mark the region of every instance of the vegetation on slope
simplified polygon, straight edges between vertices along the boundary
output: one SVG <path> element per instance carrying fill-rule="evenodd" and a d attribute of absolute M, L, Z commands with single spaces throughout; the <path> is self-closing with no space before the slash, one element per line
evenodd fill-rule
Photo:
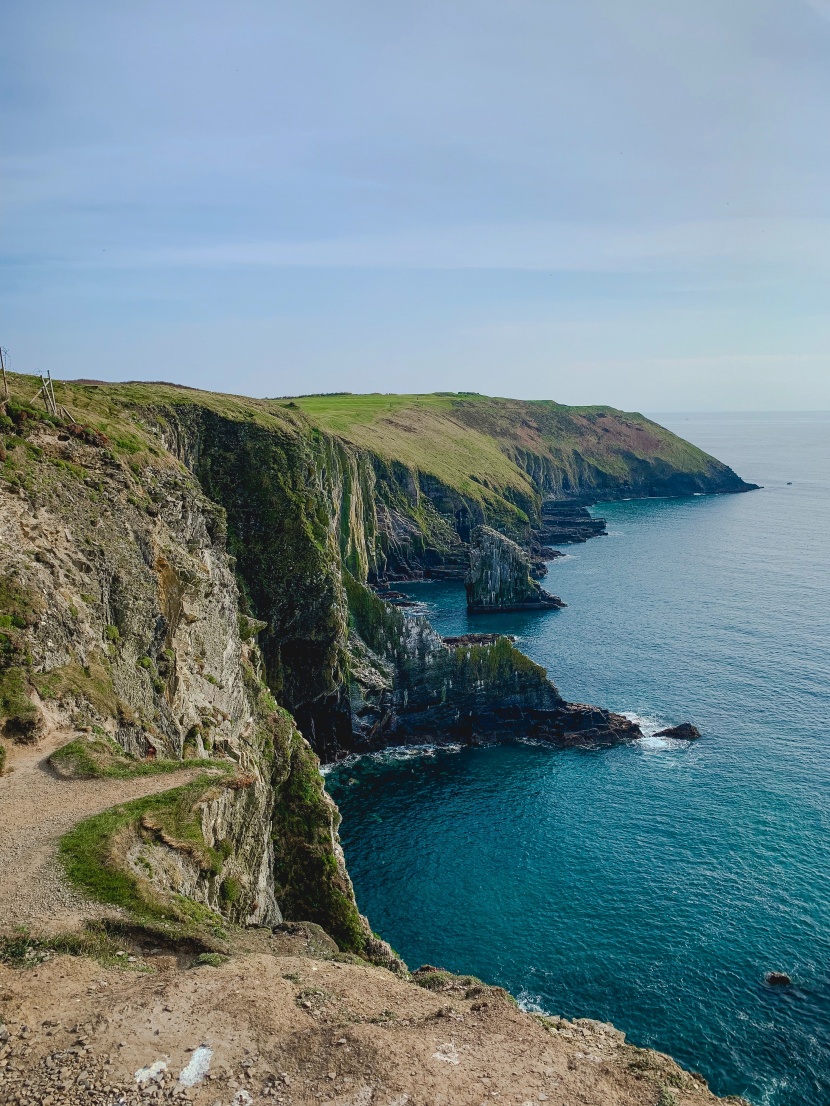
<path fill-rule="evenodd" d="M 422 395 L 340 394 L 296 397 L 292 399 L 257 399 L 214 393 L 163 383 L 110 384 L 59 382 L 57 397 L 76 418 L 108 436 L 113 449 L 133 455 L 145 451 L 160 457 L 164 451 L 145 414 L 149 408 L 200 408 L 232 422 L 305 438 L 315 429 L 436 482 L 478 505 L 494 523 L 501 513 L 517 522 L 534 511 L 540 494 L 647 494 L 664 489 L 665 494 L 685 494 L 696 491 L 740 491 L 748 487 L 723 464 L 642 415 L 604 407 L 569 407 L 550 401 L 524 401 L 462 393 Z M 29 401 L 37 388 L 37 378 L 10 375 L 14 401 Z"/>

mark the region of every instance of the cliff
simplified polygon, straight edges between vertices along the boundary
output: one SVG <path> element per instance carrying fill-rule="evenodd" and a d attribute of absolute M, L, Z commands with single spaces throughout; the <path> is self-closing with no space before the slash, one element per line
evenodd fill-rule
<path fill-rule="evenodd" d="M 504 637 L 442 640 L 426 619 L 407 616 L 378 597 L 372 586 L 396 574 L 463 573 L 474 522 L 497 525 L 531 545 L 542 530 L 545 498 L 556 488 L 574 490 L 588 470 L 546 454 L 516 453 L 504 426 L 517 416 L 509 401 L 496 428 L 473 426 L 474 418 L 494 418 L 500 401 L 432 397 L 376 419 L 374 448 L 364 444 L 354 419 L 336 428 L 322 405 L 216 396 L 165 385 L 59 384 L 60 413 L 31 405 L 37 381 L 11 375 L 12 396 L 0 415 L 0 771 L 9 756 L 0 813 L 0 916 L 61 934 L 55 947 L 111 957 L 114 935 L 189 956 L 226 957 L 245 950 L 251 926 L 289 934 L 294 923 L 320 927 L 327 956 L 354 956 L 405 975 L 406 967 L 359 913 L 338 839 L 339 814 L 324 788 L 319 761 L 400 742 L 496 740 L 525 734 L 560 743 L 600 744 L 638 737 L 637 726 L 604 710 L 564 701 L 545 672 Z M 685 475 L 712 490 L 738 490 L 739 479 L 710 458 Z M 536 592 L 523 551 L 491 528 L 492 541 L 521 571 L 512 584 Z M 83 921 L 102 927 L 93 938 L 77 931 Z"/>
<path fill-rule="evenodd" d="M 488 527 L 478 527 L 474 533 L 470 554 L 470 564 L 466 579 L 467 606 L 470 613 L 482 613 L 504 611 L 558 609 L 565 606 L 562 600 L 546 591 L 532 578 L 530 561 L 522 549 L 514 542 Z"/>
<path fill-rule="evenodd" d="M 228 852 L 156 864 L 151 850 L 171 847 L 145 818 L 130 856 L 134 876 L 158 888 L 167 880 L 231 918 L 266 921 L 282 914 L 337 924 L 343 943 L 360 948 L 363 938 L 336 838 L 337 816 L 322 788 L 312 788 L 314 751 L 326 761 L 353 750 L 430 737 L 476 741 L 527 731 L 557 741 L 608 741 L 637 736 L 636 726 L 598 709 L 564 703 L 544 672 L 504 639 L 446 644 L 423 619 L 405 617 L 372 593 L 371 584 L 398 572 L 463 572 L 473 521 L 496 523 L 531 542 L 550 516 L 549 495 L 599 489 L 652 491 L 663 477 L 673 488 L 745 489 L 730 469 L 638 416 L 466 397 L 314 397 L 292 401 L 250 400 L 161 385 L 60 384 L 61 417 L 30 405 L 36 381 L 12 376 L 12 399 L 3 418 L 2 521 L 6 546 L 1 595 L 4 613 L 0 702 L 7 737 L 32 740 L 55 723 L 98 737 L 98 758 L 114 748 L 142 763 L 218 760 L 236 773 L 201 803 L 203 845 Z M 498 555 L 478 560 L 478 584 L 496 605 L 550 602 L 530 576 L 523 551 L 490 526 L 478 532 Z M 305 874 L 319 863 L 326 894 Z M 234 837 L 242 818 L 257 831 Z M 232 855 L 245 852 L 244 878 Z"/>

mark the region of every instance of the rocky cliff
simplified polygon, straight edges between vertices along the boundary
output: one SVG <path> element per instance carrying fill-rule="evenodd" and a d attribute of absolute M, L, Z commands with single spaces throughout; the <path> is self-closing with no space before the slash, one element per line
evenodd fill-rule
<path fill-rule="evenodd" d="M 405 616 L 375 595 L 372 586 L 395 575 L 463 572 L 474 524 L 490 523 L 529 542 L 541 529 L 550 493 L 612 487 L 653 489 L 659 471 L 680 486 L 722 491 L 747 487 L 729 470 L 643 419 L 618 413 L 576 413 L 469 397 L 418 397 L 402 406 L 395 397 L 347 397 L 348 401 L 256 401 L 158 385 L 62 384 L 60 416 L 26 402 L 37 388 L 32 378 L 11 377 L 12 399 L 2 416 L 0 519 L 5 547 L 0 584 L 0 711 L 8 740 L 34 740 L 48 727 L 78 734 L 63 757 L 70 772 L 156 771 L 185 763 L 209 767 L 212 774 L 175 799 L 131 812 L 95 829 L 102 868 L 116 855 L 128 882 L 115 889 L 137 909 L 188 918 L 188 901 L 235 922 L 270 924 L 283 917 L 320 922 L 343 947 L 389 958 L 358 914 L 337 838 L 338 815 L 322 786 L 315 759 L 331 760 L 349 751 L 438 738 L 473 741 L 530 732 L 555 741 L 606 742 L 638 736 L 633 724 L 600 709 L 565 703 L 543 671 L 504 638 L 443 642 L 425 619 Z M 484 532 L 510 571 L 489 589 L 540 596 L 521 551 L 492 527 Z M 92 890 L 104 879 L 79 863 L 77 875 Z M 594 467 L 577 462 L 577 440 Z M 371 449 L 361 435 L 371 427 Z"/>
<path fill-rule="evenodd" d="M 288 915 L 323 921 L 345 948 L 363 949 L 367 933 L 359 918 L 337 838 L 338 813 L 322 787 L 315 755 L 266 685 L 256 635 L 264 624 L 239 612 L 239 592 L 226 545 L 225 511 L 207 498 L 192 475 L 162 451 L 141 455 L 113 448 L 102 434 L 11 402 L 6 408 L 0 509 L 3 558 L 0 580 L 0 708 L 5 738 L 33 742 L 47 729 L 61 728 L 79 736 L 69 749 L 83 772 L 109 766 L 114 749 L 130 755 L 116 767 L 123 772 L 193 763 L 215 765 L 218 772 L 165 807 L 137 813 L 119 828 L 117 853 L 127 875 L 131 900 L 140 911 L 155 911 L 159 893 L 194 901 L 235 922 L 271 924 Z M 182 921 L 180 904 L 167 911 Z"/>
<path fill-rule="evenodd" d="M 566 606 L 561 599 L 543 589 L 531 575 L 531 564 L 525 552 L 514 542 L 488 527 L 481 526 L 474 531 L 469 567 L 465 582 L 468 612 L 473 613 L 530 610 L 558 609 Z"/>

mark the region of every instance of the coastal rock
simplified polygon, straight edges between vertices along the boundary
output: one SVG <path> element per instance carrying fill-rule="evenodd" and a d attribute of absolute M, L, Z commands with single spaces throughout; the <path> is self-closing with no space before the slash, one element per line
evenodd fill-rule
<path fill-rule="evenodd" d="M 443 640 L 425 617 L 404 615 L 356 580 L 345 577 L 350 613 L 353 624 L 350 698 L 353 721 L 352 733 L 337 750 L 327 750 L 332 760 L 349 751 L 372 751 L 399 743 L 478 743 L 522 736 L 561 745 L 609 745 L 642 737 L 640 729 L 626 718 L 603 709 L 565 701 L 542 667 L 536 664 L 503 635 L 473 634 Z"/>
<path fill-rule="evenodd" d="M 559 544 L 582 543 L 594 537 L 607 535 L 606 520 L 592 516 L 585 506 L 574 503 L 548 500 L 542 504 L 540 525 L 537 534 L 538 541 L 545 544 Z"/>
<path fill-rule="evenodd" d="M 765 977 L 765 981 L 768 985 L 775 986 L 788 986 L 792 984 L 792 980 L 790 976 L 785 973 L 779 972 L 768 972 Z"/>
<path fill-rule="evenodd" d="M 547 592 L 532 578 L 529 558 L 517 544 L 489 527 L 480 525 L 474 533 L 466 585 L 468 612 L 477 613 L 563 608 L 565 604 L 560 598 Z"/>
<path fill-rule="evenodd" d="M 701 734 L 697 727 L 687 721 L 676 726 L 667 728 L 657 732 L 654 736 L 661 737 L 667 737 L 686 740 L 695 740 L 700 738 Z"/>

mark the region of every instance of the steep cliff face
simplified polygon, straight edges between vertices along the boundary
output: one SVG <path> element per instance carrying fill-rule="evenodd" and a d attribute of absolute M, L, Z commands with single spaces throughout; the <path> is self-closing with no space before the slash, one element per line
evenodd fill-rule
<path fill-rule="evenodd" d="M 469 567 L 466 579 L 467 606 L 470 613 L 505 611 L 557 609 L 566 606 L 560 598 L 547 592 L 532 578 L 529 558 L 517 544 L 488 527 L 478 527 L 473 535 Z"/>
<path fill-rule="evenodd" d="M 14 404 L 8 408 L 0 498 L 0 537 L 3 547 L 0 604 L 0 725 L 6 740 L 33 740 L 56 727 L 75 734 L 81 762 L 89 765 L 109 741 L 134 758 L 117 764 L 120 771 L 159 769 L 185 761 L 212 765 L 213 775 L 183 794 L 135 811 L 117 831 L 118 848 L 134 904 L 156 910 L 160 894 L 195 902 L 235 922 L 273 924 L 285 917 L 320 918 L 346 949 L 360 950 L 370 934 L 359 918 L 337 838 L 338 815 L 322 785 L 315 756 L 288 713 L 277 706 L 263 678 L 263 667 L 255 636 L 264 624 L 239 612 L 238 588 L 226 546 L 226 513 L 206 496 L 194 477 L 168 455 L 113 450 L 103 437 Z"/>

